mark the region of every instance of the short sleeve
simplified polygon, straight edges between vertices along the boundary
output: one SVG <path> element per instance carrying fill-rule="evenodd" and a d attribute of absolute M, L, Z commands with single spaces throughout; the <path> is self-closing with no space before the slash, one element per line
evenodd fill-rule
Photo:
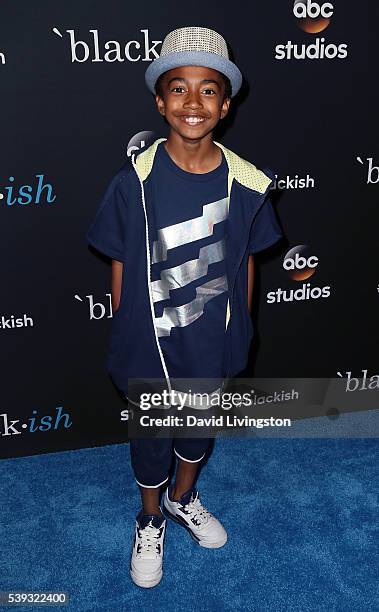
<path fill-rule="evenodd" d="M 272 204 L 270 198 L 270 194 L 268 194 L 260 208 L 254 220 L 250 231 L 249 246 L 248 245 L 249 254 L 253 254 L 267 248 L 279 240 L 283 235 Z"/>
<path fill-rule="evenodd" d="M 101 252 L 113 259 L 123 261 L 124 257 L 124 241 L 126 222 L 126 202 L 125 195 L 122 189 L 125 175 L 118 173 L 110 182 L 100 203 L 95 217 L 86 234 L 86 239 L 89 244 Z"/>

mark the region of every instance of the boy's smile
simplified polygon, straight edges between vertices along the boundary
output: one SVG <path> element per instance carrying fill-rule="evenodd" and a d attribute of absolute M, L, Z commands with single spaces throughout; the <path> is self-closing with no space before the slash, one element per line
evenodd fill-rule
<path fill-rule="evenodd" d="M 156 94 L 156 102 L 160 113 L 165 116 L 171 128 L 185 139 L 200 139 L 213 131 L 219 120 L 226 116 L 230 102 L 230 98 L 224 98 L 225 84 L 221 74 L 217 70 L 199 66 L 184 66 L 167 71 L 162 77 L 161 88 L 162 95 Z"/>

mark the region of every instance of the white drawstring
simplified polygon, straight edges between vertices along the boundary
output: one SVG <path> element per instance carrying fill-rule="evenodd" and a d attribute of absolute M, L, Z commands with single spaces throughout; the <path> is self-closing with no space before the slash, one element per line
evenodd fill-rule
<path fill-rule="evenodd" d="M 145 218 L 146 246 L 147 268 L 148 287 L 150 306 L 153 323 L 155 337 L 157 346 L 165 376 L 169 391 L 170 399 L 172 395 L 172 390 L 168 372 L 158 338 L 155 322 L 155 314 L 151 286 L 151 264 L 149 244 L 149 235 L 148 224 L 145 200 L 143 183 L 138 173 L 135 162 L 135 152 L 132 156 L 132 163 L 140 183 L 142 199 L 142 202 Z"/>

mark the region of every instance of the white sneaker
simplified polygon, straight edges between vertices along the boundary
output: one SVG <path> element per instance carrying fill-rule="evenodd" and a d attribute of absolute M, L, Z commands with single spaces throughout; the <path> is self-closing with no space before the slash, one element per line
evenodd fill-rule
<path fill-rule="evenodd" d="M 227 533 L 220 521 L 204 508 L 200 501 L 197 489 L 192 489 L 183 494 L 180 501 L 174 501 L 170 498 L 174 484 L 166 489 L 163 503 L 165 514 L 181 525 L 186 528 L 194 539 L 200 546 L 208 548 L 218 548 L 223 546 L 227 540 Z"/>
<path fill-rule="evenodd" d="M 132 579 L 135 584 L 141 587 L 148 588 L 156 586 L 161 580 L 163 573 L 162 569 L 165 531 L 166 527 L 166 519 L 162 516 L 143 514 L 142 509 L 136 517 L 135 530 L 135 535 L 133 548 L 130 565 L 130 574 Z"/>

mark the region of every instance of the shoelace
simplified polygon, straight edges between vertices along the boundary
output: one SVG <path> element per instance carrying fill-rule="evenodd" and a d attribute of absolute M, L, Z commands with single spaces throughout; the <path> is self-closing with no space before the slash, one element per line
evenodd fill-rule
<path fill-rule="evenodd" d="M 202 505 L 197 494 L 195 499 L 186 504 L 185 507 L 191 517 L 191 519 L 194 518 L 199 521 L 201 526 L 207 523 L 209 519 L 212 515 Z"/>
<path fill-rule="evenodd" d="M 151 522 L 143 529 L 139 529 L 139 533 L 140 535 L 138 544 L 140 545 L 140 549 L 137 554 L 142 557 L 147 553 L 156 552 L 154 553 L 158 554 L 158 542 L 156 541 L 159 537 L 159 532 L 161 528 L 157 528 L 153 526 Z"/>

